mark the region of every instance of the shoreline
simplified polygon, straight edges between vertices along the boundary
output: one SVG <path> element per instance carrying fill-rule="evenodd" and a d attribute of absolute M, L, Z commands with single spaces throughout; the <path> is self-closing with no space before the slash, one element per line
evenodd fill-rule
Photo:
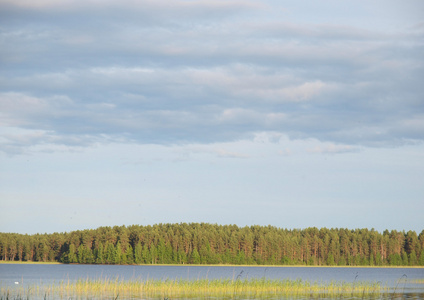
<path fill-rule="evenodd" d="M 60 262 L 47 262 L 29 261 L 4 261 L 0 260 L 0 264 L 53 264 L 64 264 Z"/>
<path fill-rule="evenodd" d="M 0 264 L 21 264 L 19 265 L 31 264 L 38 265 L 36 264 L 53 265 L 100 265 L 129 266 L 174 266 L 179 267 L 183 266 L 194 267 L 260 267 L 273 268 L 279 267 L 286 268 L 409 268 L 424 269 L 424 266 L 335 266 L 313 265 L 243 265 L 221 264 L 128 264 L 124 265 L 108 264 L 81 264 L 75 263 L 69 264 L 58 262 L 48 262 L 26 261 L 0 261 Z"/>

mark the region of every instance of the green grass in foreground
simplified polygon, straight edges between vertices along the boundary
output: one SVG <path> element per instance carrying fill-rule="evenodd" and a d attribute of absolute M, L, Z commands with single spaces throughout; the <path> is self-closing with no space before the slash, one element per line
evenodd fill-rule
<path fill-rule="evenodd" d="M 88 280 L 79 280 L 75 283 L 65 282 L 48 286 L 36 286 L 25 289 L 1 289 L 0 299 L 29 299 L 40 296 L 44 299 L 67 299 L 71 298 L 84 299 L 135 299 L 156 298 L 160 299 L 189 298 L 230 298 L 241 297 L 245 299 L 261 299 L 274 296 L 307 296 L 311 298 L 318 298 L 323 296 L 336 298 L 347 294 L 362 297 L 363 295 L 378 294 L 385 290 L 379 283 L 369 282 L 362 282 L 348 283 L 342 282 L 320 283 L 312 283 L 308 281 L 287 279 L 281 280 L 259 279 L 232 280 L 222 279 L 213 280 L 209 279 L 189 280 L 178 279 L 174 280 L 152 280 L 142 281 L 136 280 L 126 281 L 102 279 L 98 280 Z"/>

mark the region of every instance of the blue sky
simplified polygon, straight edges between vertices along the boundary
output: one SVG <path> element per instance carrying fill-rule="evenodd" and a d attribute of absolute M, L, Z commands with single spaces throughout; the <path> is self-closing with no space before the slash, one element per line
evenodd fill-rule
<path fill-rule="evenodd" d="M 390 229 L 422 231 L 424 227 L 424 18 L 424 4 L 421 0 L 391 1 L 282 1 L 200 0 L 150 1 L 0 0 L 0 231 L 26 233 L 60 232 L 104 226 L 185 222 L 203 222 L 241 225 L 271 225 L 284 228 L 326 227 Z"/>

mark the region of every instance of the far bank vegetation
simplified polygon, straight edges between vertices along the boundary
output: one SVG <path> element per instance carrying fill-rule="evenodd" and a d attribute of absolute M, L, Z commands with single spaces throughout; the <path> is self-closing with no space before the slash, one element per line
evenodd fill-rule
<path fill-rule="evenodd" d="M 43 262 L 54 261 L 66 263 L 97 264 L 216 264 L 261 265 L 378 266 L 424 266 L 424 230 L 418 235 L 415 231 L 401 232 L 394 230 L 381 233 L 372 229 L 341 229 L 313 228 L 288 230 L 270 226 L 261 226 L 239 227 L 235 225 L 222 225 L 201 223 L 159 224 L 151 226 L 134 225 L 130 226 L 101 227 L 97 229 L 48 234 L 25 235 L 10 233 L 0 233 L 0 261 L 36 261 Z"/>

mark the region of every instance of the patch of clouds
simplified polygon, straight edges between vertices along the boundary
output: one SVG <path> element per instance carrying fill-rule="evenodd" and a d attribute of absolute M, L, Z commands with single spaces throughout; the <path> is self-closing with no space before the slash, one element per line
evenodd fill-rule
<path fill-rule="evenodd" d="M 88 147 L 94 146 L 100 139 L 96 136 L 84 136 L 78 135 L 70 136 L 58 135 L 53 132 L 40 130 L 35 130 L 10 127 L 0 130 L 0 152 L 8 155 L 42 153 L 46 152 L 50 153 L 55 152 L 69 152 L 82 151 Z M 101 142 L 103 145 L 105 141 L 104 137 Z"/>
<path fill-rule="evenodd" d="M 249 1 L 236 1 L 238 0 L 226 1 L 221 0 L 215 1 L 206 0 L 194 1 L 188 1 L 180 0 L 169 3 L 168 1 L 160 0 L 150 1 L 152 0 L 144 0 L 135 2 L 131 0 L 124 0 L 119 2 L 121 6 L 128 7 L 132 9 L 136 8 L 151 7 L 169 8 L 184 7 L 182 8 L 190 7 L 204 9 L 218 8 L 245 7 L 253 7 L 257 8 L 259 4 Z M 52 0 L 35 0 L 31 1 L 27 0 L 2 0 L 2 4 L 15 5 L 20 7 L 39 8 L 53 7 L 52 8 L 63 6 L 75 7 L 94 6 L 100 7 L 104 5 L 109 6 L 117 6 L 116 2 L 112 0 L 106 0 L 102 1 L 94 0 L 81 1 L 77 0 L 66 0 L 59 2 Z"/>
<path fill-rule="evenodd" d="M 409 139 L 410 142 L 417 141 L 422 141 L 424 138 L 424 114 L 416 114 L 407 119 L 401 120 L 395 124 L 389 129 L 389 133 L 404 138 L 406 143 Z"/>
<path fill-rule="evenodd" d="M 261 118 L 261 114 L 255 111 L 249 109 L 237 108 L 230 108 L 223 111 L 222 110 L 221 116 L 219 119 L 220 123 L 246 124 L 247 123 L 257 123 Z"/>
<path fill-rule="evenodd" d="M 230 17 L 243 11 L 250 11 L 260 9 L 266 6 L 262 3 L 257 1 L 239 1 L 235 0 L 227 1 L 211 1 L 207 0 L 195 1 L 189 1 L 179 0 L 170 2 L 161 0 L 157 1 L 145 0 L 138 1 L 126 0 L 118 2 L 110 0 L 104 1 L 98 1 L 94 0 L 86 1 L 73 0 L 57 1 L 30 1 L 22 0 L 14 1 L 4 0 L 0 2 L 0 6 L 5 13 L 6 18 L 7 15 L 19 18 L 26 16 L 28 21 L 36 21 L 57 20 L 59 24 L 94 27 L 101 24 L 113 24 L 127 22 L 136 22 L 147 25 L 158 25 L 171 24 L 176 25 L 187 19 L 192 19 L 203 22 L 209 20 L 221 20 Z M 78 15 L 78 22 L 71 17 L 75 14 Z M 89 18 L 96 18 L 96 23 L 91 19 Z"/>
<path fill-rule="evenodd" d="M 286 156 L 291 156 L 292 154 L 292 150 L 289 148 L 284 148 L 286 149 L 279 150 L 278 153 L 279 155 Z"/>
<path fill-rule="evenodd" d="M 244 94 L 258 99 L 265 99 L 269 101 L 280 102 L 284 102 L 289 101 L 298 102 L 307 101 L 312 99 L 323 94 L 327 90 L 331 90 L 331 84 L 327 84 L 319 80 L 311 82 L 305 82 L 298 85 L 279 88 L 259 89 L 254 89 L 243 91 Z"/>
<path fill-rule="evenodd" d="M 376 12 L 364 7 L 359 8 L 370 14 L 362 25 L 352 21 L 324 23 L 312 18 L 310 22 L 294 18 L 292 13 L 301 14 L 296 4 L 250 1 L 149 1 L 133 2 L 63 1 L 47 1 L 1 1 L 0 6 L 5 9 L 1 15 L 11 12 L 13 17 L 2 18 L 0 36 L 6 47 L 1 49 L 0 90 L 0 124 L 10 129 L 34 130 L 29 133 L 10 133 L 4 138 L 10 150 L 44 144 L 70 145 L 91 140 L 102 143 L 121 141 L 130 143 L 171 145 L 204 143 L 208 144 L 258 138 L 258 134 L 276 134 L 294 139 L 312 139 L 353 148 L 360 146 L 391 146 L 423 141 L 422 114 L 424 93 L 420 79 L 424 75 L 422 27 L 415 17 L 408 26 L 393 30 L 376 29 L 372 26 Z M 348 152 L 348 148 L 338 147 L 319 148 L 317 152 Z M 76 15 L 81 16 L 82 24 L 76 25 Z M 59 17 L 54 17 L 52 12 L 59 12 Z M 393 22 L 405 22 L 396 18 Z"/>
<path fill-rule="evenodd" d="M 325 154 L 334 154 L 352 152 L 357 152 L 359 151 L 358 147 L 354 147 L 349 145 L 344 145 L 328 144 L 330 145 L 318 146 L 317 146 L 311 149 L 308 149 L 308 152 L 312 153 Z"/>

